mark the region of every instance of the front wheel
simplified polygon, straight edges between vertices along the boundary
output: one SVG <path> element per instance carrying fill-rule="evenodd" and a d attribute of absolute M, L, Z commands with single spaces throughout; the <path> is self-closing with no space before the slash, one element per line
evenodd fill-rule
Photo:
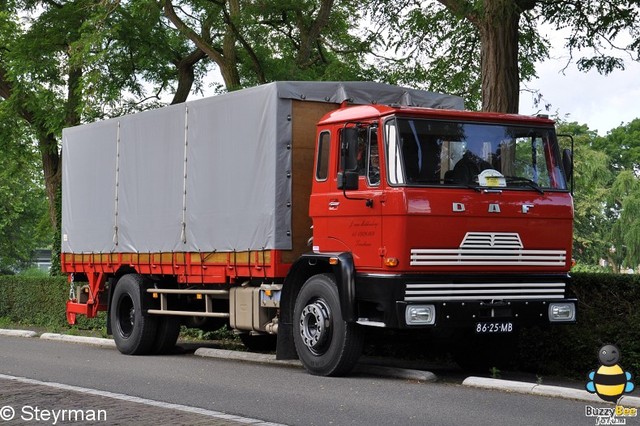
<path fill-rule="evenodd" d="M 355 365 L 362 352 L 364 338 L 362 329 L 356 324 L 344 321 L 341 312 L 338 292 L 334 277 L 330 274 L 314 275 L 306 281 L 296 299 L 294 310 L 294 342 L 299 357 L 306 370 L 315 375 L 330 376 L 338 376 L 348 374 Z"/>

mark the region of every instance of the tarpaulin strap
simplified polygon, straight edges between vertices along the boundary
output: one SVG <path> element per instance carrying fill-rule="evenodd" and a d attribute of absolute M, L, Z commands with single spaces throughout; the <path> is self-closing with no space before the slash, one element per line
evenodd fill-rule
<path fill-rule="evenodd" d="M 235 276 L 236 280 L 238 278 L 237 265 L 237 254 L 235 249 L 233 250 L 234 258 L 234 264 L 233 262 Z"/>
<path fill-rule="evenodd" d="M 265 247 L 262 247 L 262 264 L 263 272 L 265 280 L 267 279 L 266 263 L 265 256 L 266 258 L 265 251 Z"/>
<path fill-rule="evenodd" d="M 200 256 L 200 263 L 201 263 L 200 267 L 201 283 L 205 284 L 204 283 L 204 259 L 201 251 L 199 252 Z"/>

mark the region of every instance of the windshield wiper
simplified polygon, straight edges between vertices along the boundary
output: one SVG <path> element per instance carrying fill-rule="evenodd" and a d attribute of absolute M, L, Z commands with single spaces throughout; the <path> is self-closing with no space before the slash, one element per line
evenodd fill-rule
<path fill-rule="evenodd" d="M 506 176 L 504 177 L 507 183 L 522 183 L 537 191 L 539 194 L 544 195 L 544 191 L 543 190 L 537 183 L 530 179 L 524 177 L 512 176 Z"/>
<path fill-rule="evenodd" d="M 443 179 L 435 178 L 433 179 L 418 179 L 412 182 L 418 184 L 430 185 L 437 184 L 453 185 L 458 186 L 463 186 L 467 188 L 472 189 L 478 192 L 482 192 L 482 189 L 477 185 L 470 184 L 466 182 L 461 181 L 460 179 L 451 178 Z"/>

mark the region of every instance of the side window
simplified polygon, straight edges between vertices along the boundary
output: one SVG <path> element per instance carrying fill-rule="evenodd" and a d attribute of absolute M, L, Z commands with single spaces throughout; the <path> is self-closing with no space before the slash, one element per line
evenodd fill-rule
<path fill-rule="evenodd" d="M 326 131 L 321 133 L 318 144 L 318 156 L 316 166 L 316 178 L 318 181 L 322 181 L 326 180 L 328 176 L 330 141 L 330 133 Z"/>
<path fill-rule="evenodd" d="M 368 163 L 368 167 L 367 174 L 368 182 L 370 186 L 375 186 L 379 185 L 380 181 L 380 171 L 379 154 L 377 138 L 377 129 L 373 128 L 369 130 L 369 142 Z"/>
<path fill-rule="evenodd" d="M 368 152 L 367 129 L 365 128 L 359 128 L 358 131 L 358 136 L 357 159 L 357 169 L 359 176 L 366 176 L 366 164 Z"/>
<path fill-rule="evenodd" d="M 379 157 L 377 141 L 377 129 L 372 127 L 364 127 L 359 129 L 358 140 L 357 163 L 357 168 L 359 176 L 367 177 L 368 186 L 377 186 L 380 181 Z"/>

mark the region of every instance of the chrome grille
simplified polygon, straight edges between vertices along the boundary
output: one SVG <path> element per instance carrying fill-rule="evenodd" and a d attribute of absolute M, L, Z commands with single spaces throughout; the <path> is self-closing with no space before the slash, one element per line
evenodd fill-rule
<path fill-rule="evenodd" d="M 404 300 L 408 302 L 418 302 L 456 300 L 460 301 L 469 300 L 539 300 L 560 299 L 564 298 L 565 288 L 565 282 L 554 282 L 552 283 L 448 283 L 408 283 L 406 287 Z"/>
<path fill-rule="evenodd" d="M 410 256 L 410 266 L 564 266 L 566 262 L 566 250 L 525 250 L 518 233 L 489 233 L 471 232 L 466 234 L 458 249 L 411 249 Z"/>

